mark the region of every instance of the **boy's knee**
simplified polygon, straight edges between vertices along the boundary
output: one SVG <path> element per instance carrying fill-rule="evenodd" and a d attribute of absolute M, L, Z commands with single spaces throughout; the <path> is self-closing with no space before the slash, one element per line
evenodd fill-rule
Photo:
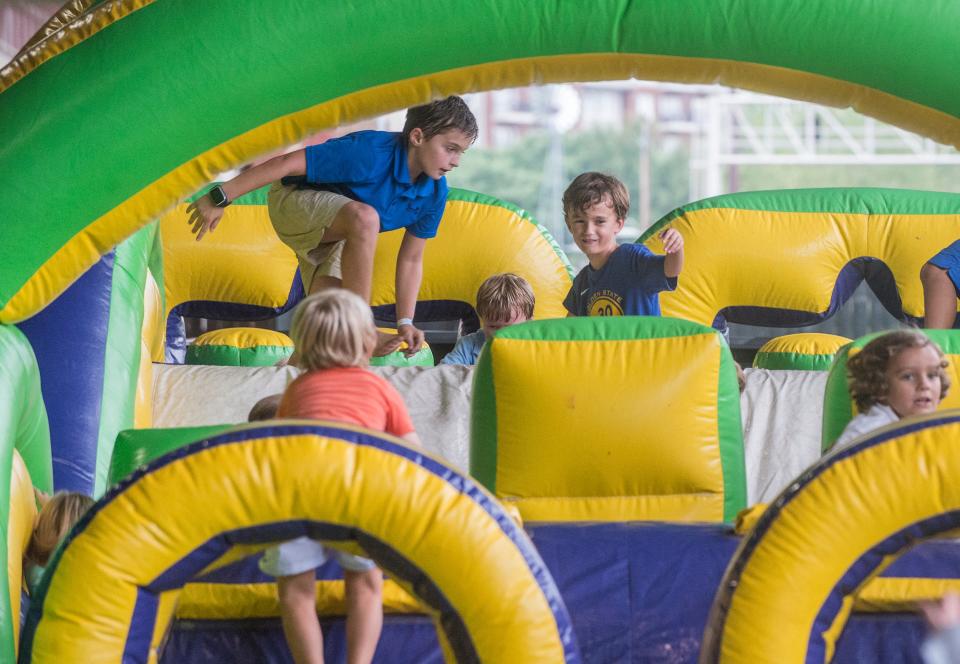
<path fill-rule="evenodd" d="M 355 593 L 361 593 L 367 595 L 376 595 L 378 596 L 382 594 L 383 581 L 382 574 L 378 567 L 364 572 L 359 572 L 345 571 L 345 580 L 348 591 Z"/>
<path fill-rule="evenodd" d="M 311 569 L 311 573 L 300 574 L 293 576 L 282 577 L 278 578 L 278 595 L 281 604 L 289 606 L 308 603 L 312 606 L 315 602 L 315 577 Z"/>
<path fill-rule="evenodd" d="M 349 228 L 348 234 L 351 238 L 364 240 L 375 239 L 380 230 L 379 225 L 380 223 L 379 216 L 375 208 L 365 203 L 355 201 L 344 205 L 345 214 L 348 216 Z"/>

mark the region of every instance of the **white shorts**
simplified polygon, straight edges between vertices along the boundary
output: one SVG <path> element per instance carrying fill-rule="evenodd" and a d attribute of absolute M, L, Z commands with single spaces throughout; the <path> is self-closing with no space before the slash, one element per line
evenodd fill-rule
<path fill-rule="evenodd" d="M 317 568 L 330 558 L 334 558 L 344 570 L 354 572 L 365 572 L 376 568 L 375 563 L 371 560 L 332 548 L 324 546 L 321 542 L 304 536 L 267 549 L 259 562 L 259 567 L 264 573 L 274 577 L 293 576 Z"/>
<path fill-rule="evenodd" d="M 332 224 L 337 214 L 343 206 L 353 201 L 347 197 L 336 193 L 311 189 L 300 189 L 275 182 L 268 191 L 268 209 L 271 222 L 279 238 L 297 254 L 304 291 L 308 292 L 315 276 L 320 275 L 341 278 L 341 257 L 344 241 L 326 242 L 322 239 L 326 231 Z"/>

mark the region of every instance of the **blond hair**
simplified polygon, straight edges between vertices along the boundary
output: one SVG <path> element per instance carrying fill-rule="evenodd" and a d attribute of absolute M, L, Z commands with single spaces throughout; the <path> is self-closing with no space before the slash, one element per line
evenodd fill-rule
<path fill-rule="evenodd" d="M 512 273 L 502 273 L 490 277 L 483 282 L 477 292 L 476 307 L 478 316 L 485 320 L 504 320 L 516 313 L 523 315 L 526 319 L 532 319 L 535 303 L 535 297 L 531 286 L 524 278 Z"/>
<path fill-rule="evenodd" d="M 564 217 L 568 220 L 572 213 L 585 211 L 588 207 L 603 202 L 605 197 L 609 197 L 611 205 L 618 219 L 625 219 L 629 210 L 630 204 L 629 192 L 621 181 L 613 176 L 597 172 L 585 172 L 576 177 L 565 190 L 562 200 Z"/>
<path fill-rule="evenodd" d="M 62 540 L 73 526 L 95 502 L 88 495 L 76 492 L 58 492 L 45 503 L 38 514 L 25 556 L 25 562 L 42 567 L 47 565 L 50 557 Z"/>
<path fill-rule="evenodd" d="M 366 365 L 376 344 L 377 334 L 371 310 L 367 303 L 357 295 L 344 289 L 332 288 L 310 295 L 302 301 L 295 311 L 291 328 L 291 337 L 300 356 L 299 365 L 307 371 L 339 367 L 354 367 Z"/>

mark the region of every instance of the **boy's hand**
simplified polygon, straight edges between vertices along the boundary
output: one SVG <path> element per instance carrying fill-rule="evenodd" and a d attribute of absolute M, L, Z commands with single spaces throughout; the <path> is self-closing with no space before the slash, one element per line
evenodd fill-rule
<path fill-rule="evenodd" d="M 960 595 L 950 592 L 945 594 L 940 602 L 934 601 L 929 601 L 921 602 L 920 606 L 927 620 L 931 626 L 937 630 L 944 630 L 954 626 L 960 624 Z"/>
<path fill-rule="evenodd" d="M 401 340 L 407 343 L 407 348 L 403 349 L 403 353 L 407 358 L 419 351 L 424 341 L 424 333 L 413 325 L 400 325 L 398 328 L 398 335 Z"/>
<path fill-rule="evenodd" d="M 208 195 L 205 194 L 189 205 L 187 211 L 189 215 L 188 224 L 193 226 L 191 232 L 197 235 L 196 240 L 199 241 L 208 231 L 211 232 L 215 229 L 223 215 L 224 209 L 214 206 Z"/>
<path fill-rule="evenodd" d="M 670 228 L 663 231 L 657 236 L 663 241 L 665 254 L 673 254 L 683 249 L 684 243 L 682 235 L 676 229 Z"/>
<path fill-rule="evenodd" d="M 375 357 L 382 357 L 394 352 L 399 349 L 403 340 L 397 334 L 389 334 L 378 331 L 378 340 L 372 355 Z"/>

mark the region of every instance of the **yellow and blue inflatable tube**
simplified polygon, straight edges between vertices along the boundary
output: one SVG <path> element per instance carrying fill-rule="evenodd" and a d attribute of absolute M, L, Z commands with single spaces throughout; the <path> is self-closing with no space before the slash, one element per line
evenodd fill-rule
<path fill-rule="evenodd" d="M 677 290 L 660 294 L 661 313 L 724 329 L 726 322 L 783 327 L 813 324 L 833 315 L 864 279 L 886 309 L 897 319 L 916 324 L 923 316 L 923 295 L 918 273 L 925 262 L 960 235 L 960 198 L 957 194 L 891 189 L 811 189 L 735 193 L 686 204 L 662 218 L 637 240 L 657 252 L 663 252 L 658 233 L 671 226 L 684 236 L 686 259 Z"/>
<path fill-rule="evenodd" d="M 30 610 L 19 660 L 24 663 L 145 661 L 157 631 L 163 598 L 200 574 L 271 543 L 305 535 L 341 546 L 357 547 L 431 609 L 449 662 L 580 662 L 578 648 L 562 598 L 533 544 L 491 495 L 471 479 L 397 439 L 346 426 L 313 422 L 274 421 L 265 426 L 248 425 L 199 441 L 152 461 L 112 490 L 80 521 L 56 556 Z"/>
<path fill-rule="evenodd" d="M 844 346 L 850 343 L 850 339 L 837 335 L 818 333 L 799 333 L 772 338 L 759 348 L 754 358 L 753 367 L 774 370 L 795 370 L 828 371 L 837 352 Z"/>
<path fill-rule="evenodd" d="M 337 1 L 276 0 L 268 6 L 272 16 L 296 16 L 296 21 L 265 21 L 265 4 L 243 0 L 224 13 L 218 4 L 128 0 L 98 4 L 81 20 L 43 41 L 2 73 L 0 84 L 0 172 L 4 172 L 5 246 L 11 249 L 0 262 L 0 322 L 12 323 L 34 315 L 113 246 L 221 173 L 323 129 L 407 107 L 444 95 L 560 81 L 639 79 L 727 85 L 858 110 L 947 144 L 960 145 L 960 103 L 953 91 L 955 69 L 950 50 L 960 11 L 954 3 L 846 4 L 817 0 L 798 12 L 789 0 L 755 3 L 727 0 L 662 3 L 597 0 L 586 14 L 581 3 L 532 3 L 522 0 L 478 3 L 438 0 L 425 18 L 422 5 L 412 0 L 352 6 L 349 12 Z M 51 162 L 69 187 L 44 187 Z M 149 109 L 150 131 L 143 131 L 144 109 Z M 851 26 L 870 39 L 851 39 Z M 157 104 L 177 90 L 176 103 Z M 89 149 L 77 157 L 78 136 Z M 212 44 L 209 26 L 218 26 Z"/>
<path fill-rule="evenodd" d="M 960 528 L 960 485 L 954 480 L 960 473 L 960 411 L 953 410 L 917 419 L 905 420 L 876 431 L 848 448 L 824 458 L 789 487 L 769 507 L 739 547 L 717 592 L 705 635 L 700 663 L 821 664 L 829 662 L 850 612 L 857 592 L 918 541 Z"/>
<path fill-rule="evenodd" d="M 858 338 L 838 352 L 828 374 L 824 397 L 821 446 L 824 452 L 830 449 L 842 433 L 847 424 L 858 414 L 857 406 L 850 396 L 847 385 L 847 360 L 859 352 L 867 343 L 886 332 L 878 332 Z M 938 345 L 948 359 L 947 373 L 950 377 L 953 386 L 960 386 L 960 331 L 950 330 L 921 330 L 926 335 Z M 953 387 L 939 405 L 939 410 L 960 408 L 960 389 Z"/>
<path fill-rule="evenodd" d="M 501 330 L 485 345 L 476 368 L 471 416 L 471 473 L 503 501 L 516 505 L 525 521 L 606 521 L 639 520 L 730 522 L 746 504 L 745 476 L 737 378 L 730 350 L 717 330 L 688 321 L 655 317 L 585 317 L 523 323 Z"/>

